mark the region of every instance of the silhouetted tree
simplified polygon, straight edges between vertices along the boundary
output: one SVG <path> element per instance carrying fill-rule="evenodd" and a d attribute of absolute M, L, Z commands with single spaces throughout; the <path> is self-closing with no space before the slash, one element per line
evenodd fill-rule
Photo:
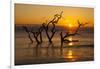
<path fill-rule="evenodd" d="M 39 33 L 37 32 L 35 32 L 31 31 L 31 32 L 33 35 L 37 43 L 39 44 L 40 42 L 38 39 L 38 37 Z"/>
<path fill-rule="evenodd" d="M 29 40 L 30 38 L 31 43 L 33 43 L 33 41 L 30 35 L 30 32 L 26 26 L 23 26 L 23 28 L 26 32 L 28 35 Z"/>
<path fill-rule="evenodd" d="M 43 27 L 41 26 L 38 30 L 37 32 L 34 32 L 32 29 L 31 32 L 33 35 L 35 39 L 38 44 L 41 43 L 42 43 L 43 39 L 42 41 L 42 35 Z M 39 37 L 39 36 L 40 36 L 41 37 Z M 40 38 L 40 41 L 39 39 Z"/>
<path fill-rule="evenodd" d="M 78 23 L 78 26 L 75 32 L 73 33 L 66 32 L 66 33 L 63 37 L 63 32 L 60 33 L 61 41 L 61 47 L 63 44 L 63 42 L 72 42 L 70 40 L 66 39 L 68 37 L 78 35 L 78 30 L 79 32 L 80 27 L 85 25 L 89 23 L 87 23 L 83 24 L 79 22 L 79 19 L 77 23 Z"/>
<path fill-rule="evenodd" d="M 56 32 L 55 28 L 55 24 L 57 24 L 59 20 L 62 16 L 63 11 L 59 14 L 55 14 L 53 19 L 49 22 L 47 24 L 43 23 L 42 25 L 46 33 L 48 39 L 50 43 L 52 43 L 52 39 L 54 35 Z M 49 32 L 49 24 L 52 24 L 53 26 L 53 27 L 51 31 L 52 35 L 51 33 L 51 37 L 49 34 L 50 30 Z"/>
<path fill-rule="evenodd" d="M 53 32 L 55 28 L 55 24 L 57 24 L 59 20 L 60 19 L 61 19 L 63 11 L 59 14 L 55 14 L 53 19 L 47 24 L 47 28 L 49 25 L 50 24 L 54 25 L 53 26 L 52 30 L 51 31 Z"/>
<path fill-rule="evenodd" d="M 52 39 L 56 31 L 52 31 L 51 37 L 49 34 L 48 27 L 47 28 L 48 24 L 47 26 L 44 22 L 42 25 L 46 33 L 48 39 L 50 43 L 52 43 Z"/>

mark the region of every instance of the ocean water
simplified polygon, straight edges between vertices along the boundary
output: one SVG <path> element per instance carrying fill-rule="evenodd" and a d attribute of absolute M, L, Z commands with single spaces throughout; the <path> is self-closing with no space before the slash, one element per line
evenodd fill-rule
<path fill-rule="evenodd" d="M 47 38 L 45 32 L 42 33 L 43 41 L 43 43 L 39 44 L 37 44 L 32 34 L 31 33 L 32 40 L 33 38 L 33 43 L 30 43 L 30 41 L 28 37 L 28 34 L 24 31 L 15 31 L 15 65 L 20 65 L 35 64 L 53 63 L 67 62 L 71 62 L 86 61 L 93 61 L 94 59 L 94 36 L 93 32 L 87 31 L 80 32 L 80 35 L 72 36 L 71 36 L 66 39 L 73 40 L 80 40 L 77 42 L 73 42 L 63 43 L 63 45 L 61 48 L 61 44 L 59 32 L 58 32 L 54 35 L 53 40 L 52 38 L 53 43 L 49 43 Z"/>

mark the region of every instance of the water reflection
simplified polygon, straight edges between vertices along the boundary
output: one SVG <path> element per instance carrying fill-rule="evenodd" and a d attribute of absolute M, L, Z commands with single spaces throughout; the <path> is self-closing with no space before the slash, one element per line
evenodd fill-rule
<path fill-rule="evenodd" d="M 68 45 L 71 46 L 73 45 L 73 42 L 69 42 Z"/>
<path fill-rule="evenodd" d="M 76 61 L 77 58 L 78 60 L 77 56 L 75 56 L 74 52 L 72 50 L 68 50 L 68 51 L 64 57 L 67 61 Z"/>
<path fill-rule="evenodd" d="M 54 44 L 52 42 L 50 45 L 50 43 L 46 46 L 48 47 L 43 47 L 44 44 L 36 44 L 35 48 L 34 46 L 33 49 L 33 55 L 36 55 L 34 56 L 32 57 L 38 59 L 39 58 L 43 58 L 54 57 L 55 55 L 55 51 Z"/>
<path fill-rule="evenodd" d="M 73 42 L 69 42 L 68 45 L 71 46 L 73 45 Z M 72 37 L 69 37 L 68 40 L 71 41 L 73 40 Z"/>
<path fill-rule="evenodd" d="M 72 50 L 69 50 L 68 53 L 67 57 L 68 56 L 67 58 L 73 58 L 73 54 Z"/>
<path fill-rule="evenodd" d="M 33 56 L 35 54 L 34 58 L 35 56 L 36 58 L 41 57 L 61 57 L 61 56 L 65 58 L 64 54 L 65 55 L 68 54 L 67 55 L 66 58 L 71 59 L 73 59 L 74 58 L 73 53 L 73 51 L 72 50 L 66 50 L 68 49 L 64 50 L 63 46 L 61 47 L 55 47 L 53 43 L 49 43 L 47 46 L 49 47 L 43 47 L 43 44 L 36 44 L 36 46 L 34 47 L 31 46 L 34 44 L 29 44 L 29 46 L 27 46 L 33 48 Z M 71 42 L 67 45 L 72 46 L 74 44 Z M 66 52 L 67 51 L 67 53 Z"/>
<path fill-rule="evenodd" d="M 85 57 L 89 57 L 89 55 L 91 56 L 91 54 L 87 54 L 85 54 L 85 49 L 86 51 L 87 53 L 88 51 L 88 49 L 87 48 L 83 49 L 84 48 L 79 48 L 69 47 L 66 45 L 65 47 L 64 45 L 60 46 L 59 47 L 54 45 L 53 43 L 47 44 L 46 43 L 42 44 L 36 44 L 32 43 L 34 44 L 28 44 L 26 47 L 26 44 L 24 49 L 24 47 L 16 48 L 16 52 L 15 56 L 16 54 L 16 59 L 15 63 L 18 64 L 23 64 L 27 63 L 25 64 L 32 63 L 33 64 L 40 63 L 55 62 L 64 62 L 62 61 L 67 62 L 76 61 L 80 60 L 84 60 L 85 58 L 84 54 L 85 55 L 88 55 Z M 70 46 L 73 45 L 73 42 L 70 42 L 69 44 Z M 80 56 L 81 54 L 81 58 Z M 91 52 L 91 49 L 90 50 Z"/>
<path fill-rule="evenodd" d="M 68 40 L 71 41 L 72 41 L 72 37 L 69 37 Z"/>
<path fill-rule="evenodd" d="M 35 56 L 34 56 L 36 59 L 41 58 L 41 59 L 44 58 L 42 59 L 53 58 L 60 58 L 67 59 L 64 61 L 68 60 L 66 61 L 75 61 L 76 58 L 73 51 L 71 49 L 69 50 L 65 49 L 67 48 L 59 47 L 55 47 L 53 43 L 49 44 L 48 43 L 48 47 L 43 47 L 42 44 L 37 44 L 36 47 L 33 48 L 33 56 L 35 53 Z M 69 44 L 70 46 L 70 43 Z M 72 44 L 71 43 L 71 45 L 72 45 Z M 67 53 L 66 54 L 66 52 L 67 52 Z"/>

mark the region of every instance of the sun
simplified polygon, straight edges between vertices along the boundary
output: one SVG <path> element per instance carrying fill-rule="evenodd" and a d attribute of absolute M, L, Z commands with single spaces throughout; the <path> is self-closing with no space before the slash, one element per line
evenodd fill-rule
<path fill-rule="evenodd" d="M 74 26 L 71 24 L 69 24 L 68 27 L 70 27 L 70 28 Z"/>
<path fill-rule="evenodd" d="M 65 26 L 70 29 L 75 27 L 77 25 L 75 23 L 77 22 L 75 20 L 70 18 L 68 18 L 60 20 L 59 25 L 64 26 Z"/>
<path fill-rule="evenodd" d="M 68 27 L 71 28 L 73 27 L 73 20 L 69 19 L 66 19 L 65 22 Z"/>

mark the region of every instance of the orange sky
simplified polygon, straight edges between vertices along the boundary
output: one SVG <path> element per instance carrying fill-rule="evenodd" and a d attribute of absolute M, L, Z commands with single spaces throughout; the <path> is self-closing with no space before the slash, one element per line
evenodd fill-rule
<path fill-rule="evenodd" d="M 94 22 L 94 9 L 92 8 L 87 8 L 75 7 L 61 6 L 54 6 L 40 5 L 25 4 L 15 4 L 15 24 L 41 24 L 47 20 L 48 21 L 53 18 L 54 14 L 58 13 L 58 14 L 62 11 L 63 11 L 63 15 L 61 16 L 63 16 L 60 20 L 58 24 L 59 25 L 66 26 L 64 25 L 68 26 L 68 25 L 72 26 L 76 26 L 77 24 L 77 20 L 79 20 L 79 21 L 84 23 L 87 22 L 88 22 L 88 26 L 93 26 Z"/>

